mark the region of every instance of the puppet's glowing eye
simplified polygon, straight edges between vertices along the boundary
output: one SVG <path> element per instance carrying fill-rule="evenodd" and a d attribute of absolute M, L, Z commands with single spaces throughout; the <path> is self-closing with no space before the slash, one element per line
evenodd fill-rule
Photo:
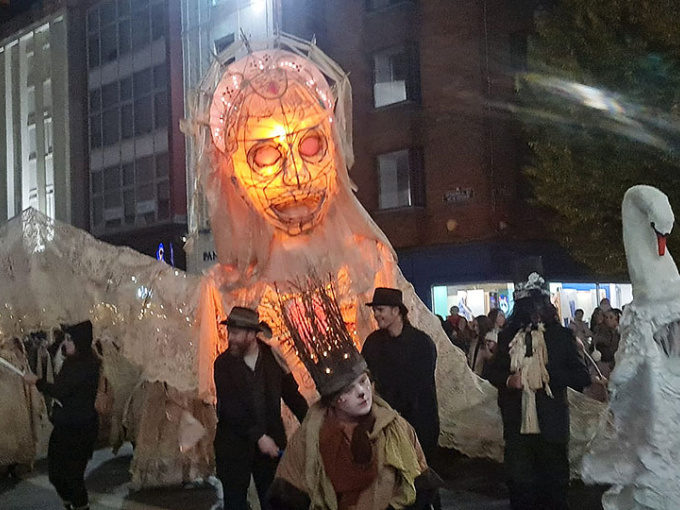
<path fill-rule="evenodd" d="M 322 147 L 322 142 L 318 135 L 310 135 L 305 138 L 300 142 L 299 146 L 299 150 L 301 155 L 307 157 L 312 157 L 316 155 L 321 151 Z"/>
<path fill-rule="evenodd" d="M 281 152 L 275 147 L 270 145 L 266 145 L 268 146 L 263 146 L 256 149 L 254 155 L 254 161 L 257 166 L 261 168 L 275 165 L 281 158 L 282 156 Z"/>

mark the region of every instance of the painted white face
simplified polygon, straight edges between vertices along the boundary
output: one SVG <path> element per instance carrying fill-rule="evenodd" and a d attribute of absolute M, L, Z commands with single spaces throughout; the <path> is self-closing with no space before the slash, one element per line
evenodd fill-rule
<path fill-rule="evenodd" d="M 387 329 L 397 321 L 399 320 L 400 315 L 398 307 L 388 306 L 374 306 L 372 307 L 375 320 L 378 324 L 379 329 Z"/>
<path fill-rule="evenodd" d="M 336 400 L 334 406 L 341 411 L 350 417 L 360 417 L 366 415 L 371 411 L 373 394 L 372 385 L 368 375 L 365 373 L 355 379 Z"/>
<path fill-rule="evenodd" d="M 65 356 L 71 356 L 75 355 L 76 351 L 76 348 L 74 343 L 70 336 L 67 336 L 65 340 L 63 341 L 62 346 L 62 351 Z"/>

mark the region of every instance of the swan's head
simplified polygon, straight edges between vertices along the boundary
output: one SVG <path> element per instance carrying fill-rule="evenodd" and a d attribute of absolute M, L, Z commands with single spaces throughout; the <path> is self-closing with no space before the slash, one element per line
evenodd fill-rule
<path fill-rule="evenodd" d="M 639 185 L 631 188 L 625 193 L 622 209 L 624 223 L 633 221 L 635 225 L 629 225 L 636 229 L 646 230 L 649 235 L 641 235 L 643 240 L 649 239 L 656 244 L 656 248 L 659 256 L 664 256 L 666 252 L 666 238 L 671 233 L 674 222 L 674 215 L 667 196 L 659 190 L 651 186 Z"/>

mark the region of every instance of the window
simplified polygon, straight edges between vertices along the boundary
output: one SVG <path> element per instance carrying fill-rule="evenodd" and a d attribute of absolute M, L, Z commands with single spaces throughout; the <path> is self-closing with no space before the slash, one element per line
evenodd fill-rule
<path fill-rule="evenodd" d="M 99 114 L 90 117 L 90 148 L 100 148 L 102 145 L 102 138 L 101 115 Z"/>
<path fill-rule="evenodd" d="M 125 16 L 129 16 L 130 10 L 130 0 L 118 0 L 118 9 L 119 15 L 120 17 Z"/>
<path fill-rule="evenodd" d="M 53 125 L 51 116 L 44 119 L 44 136 L 45 150 L 45 154 L 51 154 L 53 151 Z"/>
<path fill-rule="evenodd" d="M 150 40 L 150 20 L 148 11 L 146 10 L 140 12 L 136 12 L 132 18 L 132 45 L 133 49 L 137 49 L 148 44 Z"/>
<path fill-rule="evenodd" d="M 152 73 L 151 69 L 146 69 L 141 71 L 134 73 L 133 78 L 133 87 L 135 99 L 140 99 L 144 95 L 149 93 L 152 89 Z"/>
<path fill-rule="evenodd" d="M 154 108 L 155 126 L 156 128 L 163 127 L 167 127 L 168 121 L 168 110 L 167 95 L 164 91 L 156 94 L 154 98 Z"/>
<path fill-rule="evenodd" d="M 152 110 L 151 103 L 151 99 L 148 97 L 134 102 L 134 121 L 135 127 L 134 131 L 136 136 L 141 135 L 151 132 L 153 128 Z"/>
<path fill-rule="evenodd" d="M 91 113 L 94 113 L 102 109 L 101 102 L 101 89 L 96 89 L 89 92 L 89 96 L 90 108 Z"/>
<path fill-rule="evenodd" d="M 52 81 L 48 80 L 43 83 L 43 108 L 48 111 L 52 106 L 52 91 L 51 82 Z"/>
<path fill-rule="evenodd" d="M 87 24 L 89 32 L 95 32 L 99 30 L 99 12 L 98 8 L 94 8 L 87 14 Z"/>
<path fill-rule="evenodd" d="M 29 116 L 35 113 L 36 105 L 36 100 L 35 87 L 30 87 L 27 91 L 27 108 L 28 114 Z"/>
<path fill-rule="evenodd" d="M 165 34 L 166 21 L 165 12 L 165 7 L 163 3 L 152 5 L 151 12 L 151 32 L 152 40 L 156 40 L 162 38 Z"/>
<path fill-rule="evenodd" d="M 134 123 L 133 108 L 131 103 L 122 105 L 121 110 L 121 135 L 122 139 L 131 139 L 134 135 Z"/>
<path fill-rule="evenodd" d="M 231 33 L 214 41 L 215 53 L 219 55 L 219 54 L 235 41 L 235 34 Z"/>
<path fill-rule="evenodd" d="M 96 34 L 89 36 L 88 41 L 88 62 L 89 68 L 93 68 L 100 65 L 99 40 L 99 36 Z"/>
<path fill-rule="evenodd" d="M 102 171 L 96 171 L 91 173 L 91 189 L 93 194 L 100 194 L 102 191 Z"/>
<path fill-rule="evenodd" d="M 126 77 L 120 81 L 120 95 L 122 101 L 128 100 L 132 98 L 132 77 Z"/>
<path fill-rule="evenodd" d="M 160 89 L 163 90 L 166 88 L 167 77 L 166 76 L 166 66 L 163 64 L 156 66 L 153 69 L 154 88 L 158 90 Z"/>
<path fill-rule="evenodd" d="M 130 52 L 131 46 L 131 23 L 129 19 L 121 20 L 118 26 L 119 52 L 121 56 L 126 54 Z"/>
<path fill-rule="evenodd" d="M 157 178 L 163 178 L 168 176 L 169 170 L 169 157 L 168 153 L 165 153 L 156 155 L 156 174 Z"/>
<path fill-rule="evenodd" d="M 111 107 L 117 105 L 119 100 L 118 95 L 118 82 L 114 82 L 103 86 L 102 91 L 102 108 L 106 109 Z"/>
<path fill-rule="evenodd" d="M 137 160 L 135 167 L 135 173 L 136 177 L 135 181 L 137 185 L 148 183 L 154 181 L 154 161 L 153 156 L 147 156 Z"/>
<path fill-rule="evenodd" d="M 374 106 L 377 108 L 406 101 L 419 101 L 420 97 L 419 70 L 417 47 L 409 44 L 393 47 L 374 54 Z"/>
<path fill-rule="evenodd" d="M 28 126 L 28 141 L 29 155 L 29 159 L 35 159 L 36 157 L 37 146 L 36 133 L 36 124 L 32 124 Z"/>
<path fill-rule="evenodd" d="M 120 139 L 120 111 L 117 107 L 107 110 L 103 113 L 103 145 L 106 146 L 112 145 L 118 143 Z"/>
<path fill-rule="evenodd" d="M 378 156 L 379 190 L 379 209 L 387 209 L 418 206 L 424 205 L 424 191 L 422 175 L 422 159 L 420 151 L 415 149 L 407 149 L 388 153 Z"/>
<path fill-rule="evenodd" d="M 112 0 L 100 6 L 100 22 L 102 26 L 104 26 L 113 22 L 117 19 L 116 8 L 116 2 Z"/>
<path fill-rule="evenodd" d="M 367 6 L 367 10 L 376 10 L 385 8 L 394 5 L 402 3 L 413 3 L 415 0 L 367 0 L 366 2 Z"/>
<path fill-rule="evenodd" d="M 102 29 L 100 36 L 101 42 L 101 59 L 103 63 L 110 62 L 118 58 L 117 26 L 115 25 L 110 25 Z"/>

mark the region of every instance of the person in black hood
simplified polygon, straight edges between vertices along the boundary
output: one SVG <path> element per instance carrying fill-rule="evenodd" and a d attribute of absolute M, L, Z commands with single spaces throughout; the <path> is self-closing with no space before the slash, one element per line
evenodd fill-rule
<path fill-rule="evenodd" d="M 99 378 L 100 364 L 92 349 L 92 323 L 88 320 L 75 325 L 66 327 L 62 348 L 66 357 L 62 369 L 55 379 L 54 383 L 50 383 L 29 372 L 23 377 L 28 384 L 35 384 L 42 393 L 54 399 L 55 403 L 51 417 L 54 428 L 50 437 L 48 452 L 48 471 L 49 479 L 63 501 L 67 510 L 88 510 L 89 506 L 84 477 L 87 462 L 92 456 L 98 433 L 98 415 L 95 409 L 95 402 Z"/>
<path fill-rule="evenodd" d="M 514 304 L 513 311 L 499 335 L 496 350 L 484 368 L 483 374 L 498 390 L 498 402 L 502 417 L 505 446 L 505 466 L 510 497 L 510 505 L 513 510 L 568 510 L 569 470 L 568 446 L 570 435 L 569 409 L 567 387 L 580 391 L 591 383 L 589 372 L 580 356 L 572 332 L 560 325 L 555 307 L 551 304 L 549 286 L 539 274 L 532 273 L 526 282 L 517 285 L 513 294 Z"/>

